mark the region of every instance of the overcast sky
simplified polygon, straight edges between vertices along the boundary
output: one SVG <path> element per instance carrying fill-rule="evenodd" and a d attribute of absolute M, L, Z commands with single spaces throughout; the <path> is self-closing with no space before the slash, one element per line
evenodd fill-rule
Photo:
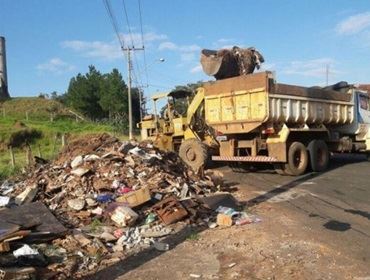
<path fill-rule="evenodd" d="M 157 91 L 169 90 L 175 85 L 211 79 L 202 73 L 199 63 L 199 53 L 202 48 L 215 49 L 236 45 L 245 47 L 254 46 L 265 56 L 264 69 L 275 71 L 279 82 L 303 85 L 325 85 L 325 67 L 329 65 L 329 83 L 345 80 L 354 83 L 361 82 L 370 84 L 370 1 L 350 0 L 272 1 L 235 1 L 189 1 L 171 0 L 163 1 L 141 0 L 144 42 L 146 50 L 146 64 L 144 64 L 143 52 L 138 51 L 135 56 L 134 68 L 135 74 L 135 83 L 145 86 L 145 94 L 149 96 Z M 92 63 L 102 72 L 108 72 L 117 67 L 126 77 L 126 62 L 102 0 L 31 0 L 27 1 L 15 0 L 0 0 L 0 36 L 6 36 L 7 50 L 9 90 L 12 96 L 32 96 L 42 92 L 65 92 L 71 77 L 80 72 L 84 74 Z M 127 46 L 133 40 L 136 47 L 142 47 L 138 4 L 138 0 L 125 0 L 131 31 L 131 37 L 128 31 L 122 0 L 110 0 L 118 25 L 119 32 Z M 164 58 L 166 62 L 159 62 L 159 58 Z"/>

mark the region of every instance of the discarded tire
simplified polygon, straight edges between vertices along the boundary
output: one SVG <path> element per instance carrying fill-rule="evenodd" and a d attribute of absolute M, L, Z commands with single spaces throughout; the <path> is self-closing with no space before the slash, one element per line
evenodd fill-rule
<path fill-rule="evenodd" d="M 310 158 L 310 162 L 312 171 L 317 172 L 321 172 L 326 170 L 328 166 L 329 162 L 330 156 L 327 145 L 323 140 L 314 140 L 309 143 L 309 144 L 307 148 Z"/>
<path fill-rule="evenodd" d="M 208 153 L 207 146 L 200 141 L 196 139 L 188 139 L 183 142 L 180 147 L 179 151 L 179 155 L 182 160 L 196 172 L 197 172 L 201 169 L 200 168 L 206 165 L 208 158 Z"/>
<path fill-rule="evenodd" d="M 309 159 L 307 150 L 305 146 L 305 145 L 300 142 L 293 142 L 290 146 L 288 152 L 288 161 L 284 166 L 284 172 L 289 175 L 296 176 L 304 174 L 307 168 Z"/>

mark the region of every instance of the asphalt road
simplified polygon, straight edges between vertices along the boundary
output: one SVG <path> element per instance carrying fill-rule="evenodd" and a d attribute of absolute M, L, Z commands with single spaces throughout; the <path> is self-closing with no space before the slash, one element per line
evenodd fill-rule
<path fill-rule="evenodd" d="M 226 167 L 220 168 L 224 173 L 227 180 L 240 184 L 240 189 L 248 194 L 248 205 L 277 204 L 288 212 L 290 216 L 300 222 L 300 230 L 308 232 L 319 242 L 338 248 L 340 252 L 349 256 L 356 262 L 367 264 L 370 270 L 370 162 L 365 161 L 365 157 L 353 155 L 339 155 L 332 159 L 329 171 L 322 173 L 311 173 L 298 178 L 278 175 L 271 170 L 257 170 L 253 172 L 241 173 L 235 173 Z"/>

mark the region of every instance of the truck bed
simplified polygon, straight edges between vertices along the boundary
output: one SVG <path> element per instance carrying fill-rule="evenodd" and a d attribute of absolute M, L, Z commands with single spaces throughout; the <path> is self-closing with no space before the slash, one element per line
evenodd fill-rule
<path fill-rule="evenodd" d="M 206 122 L 215 129 L 225 134 L 244 133 L 249 132 L 266 122 L 273 123 L 283 123 L 297 125 L 313 125 L 320 124 L 331 125 L 350 124 L 354 119 L 354 108 L 352 94 L 338 92 L 331 90 L 324 90 L 320 88 L 307 88 L 298 86 L 275 83 L 271 72 L 264 72 L 255 74 L 248 75 L 207 83 L 203 86 L 205 98 L 205 110 Z"/>

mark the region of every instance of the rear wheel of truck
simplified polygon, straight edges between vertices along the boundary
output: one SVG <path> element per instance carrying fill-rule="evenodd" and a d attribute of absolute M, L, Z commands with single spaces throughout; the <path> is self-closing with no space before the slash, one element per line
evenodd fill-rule
<path fill-rule="evenodd" d="M 180 146 L 179 151 L 179 155 L 182 160 L 196 172 L 197 172 L 203 167 L 206 165 L 208 158 L 208 151 L 207 146 L 197 139 L 188 139 L 183 142 Z"/>
<path fill-rule="evenodd" d="M 329 162 L 330 156 L 327 144 L 322 140 L 312 140 L 309 144 L 307 148 L 309 153 L 310 159 L 310 163 L 312 171 L 317 172 L 321 172 L 327 169 Z"/>
<path fill-rule="evenodd" d="M 290 146 L 288 152 L 288 162 L 285 164 L 283 169 L 285 173 L 289 175 L 296 176 L 304 174 L 306 170 L 308 165 L 309 159 L 308 153 L 306 148 L 305 145 L 300 142 L 293 142 Z"/>

